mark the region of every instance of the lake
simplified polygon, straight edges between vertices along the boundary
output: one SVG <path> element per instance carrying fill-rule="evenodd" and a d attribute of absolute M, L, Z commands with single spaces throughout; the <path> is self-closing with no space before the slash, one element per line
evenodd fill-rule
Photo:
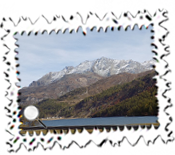
<path fill-rule="evenodd" d="M 48 127 L 55 126 L 86 126 L 91 125 L 89 126 L 104 125 L 112 125 L 110 126 L 117 125 L 121 125 L 136 124 L 153 123 L 157 123 L 155 122 L 159 119 L 155 116 L 145 116 L 143 117 L 107 117 L 89 118 L 85 118 L 73 119 L 69 119 L 51 120 L 45 120 L 41 121 Z"/>

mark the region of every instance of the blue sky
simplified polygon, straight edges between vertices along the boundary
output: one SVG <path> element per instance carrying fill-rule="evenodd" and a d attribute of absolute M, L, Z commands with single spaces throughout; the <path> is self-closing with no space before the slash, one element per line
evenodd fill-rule
<path fill-rule="evenodd" d="M 43 35 L 39 33 L 36 37 L 33 33 L 29 36 L 24 33 L 22 37 L 20 34 L 14 36 L 19 40 L 16 42 L 20 47 L 16 50 L 20 53 L 18 54 L 20 67 L 18 69 L 20 72 L 19 78 L 21 79 L 20 85 L 21 87 L 28 86 L 32 81 L 36 81 L 44 75 L 50 72 L 56 72 L 62 70 L 66 66 L 77 66 L 82 62 L 86 60 L 94 60 L 103 56 L 114 59 L 122 60 L 126 60 L 130 59 L 141 62 L 152 59 L 153 55 L 151 45 L 152 41 L 150 38 L 152 35 L 150 31 L 152 28 L 151 25 L 148 29 L 144 29 L 140 30 L 136 27 L 134 31 L 128 29 L 127 31 L 122 30 L 117 32 L 117 30 L 111 31 L 109 28 L 106 34 L 103 31 L 97 32 L 95 28 L 93 31 L 87 30 L 87 34 L 85 37 L 82 33 L 81 28 L 78 33 L 73 32 L 72 34 L 68 34 L 67 30 L 65 34 L 52 32 L 49 36 L 46 31 Z"/>

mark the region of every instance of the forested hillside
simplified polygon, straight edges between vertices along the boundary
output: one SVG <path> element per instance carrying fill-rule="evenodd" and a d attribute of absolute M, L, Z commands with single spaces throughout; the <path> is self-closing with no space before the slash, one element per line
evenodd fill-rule
<path fill-rule="evenodd" d="M 99 94 L 92 96 L 86 98 L 77 104 L 75 106 L 75 111 L 80 114 L 78 115 L 84 115 L 82 114 L 88 111 L 89 118 L 90 117 L 97 117 L 118 116 L 142 116 L 153 115 L 157 115 L 157 104 L 155 94 L 156 96 L 157 89 L 155 86 L 155 81 L 151 78 L 156 74 L 153 72 L 149 74 L 147 74 L 147 75 L 132 81 L 133 82 L 126 83 L 122 85 L 118 85 L 110 88 L 106 90 Z"/>
<path fill-rule="evenodd" d="M 122 116 L 156 116 L 158 112 L 157 107 L 157 103 L 155 95 L 156 95 L 157 89 L 155 86 L 155 82 L 152 77 L 156 74 L 154 70 L 145 73 L 140 76 L 129 82 L 123 82 L 123 84 L 118 84 L 109 88 L 105 90 L 101 89 L 100 93 L 96 93 L 87 97 L 87 87 L 78 88 L 64 95 L 57 99 L 47 99 L 35 104 L 38 108 L 40 112 L 40 118 L 52 117 L 75 118 L 99 117 Z M 96 83 L 88 87 L 88 90 L 91 90 L 92 86 L 98 86 L 98 88 L 102 88 L 97 81 L 98 85 Z M 102 79 L 101 85 L 106 85 Z M 93 89 L 97 92 L 99 90 L 96 88 Z"/>

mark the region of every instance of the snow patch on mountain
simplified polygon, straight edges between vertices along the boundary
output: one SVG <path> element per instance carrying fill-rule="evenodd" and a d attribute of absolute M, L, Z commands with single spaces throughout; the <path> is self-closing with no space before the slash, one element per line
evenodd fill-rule
<path fill-rule="evenodd" d="M 100 58 L 92 61 L 88 61 L 88 60 L 81 63 L 77 66 L 75 67 L 71 66 L 67 66 L 62 70 L 58 72 L 51 72 L 43 76 L 43 77 L 36 81 L 34 81 L 28 86 L 31 87 L 36 86 L 47 85 L 51 83 L 60 79 L 66 75 L 71 74 L 82 73 L 82 74 L 86 72 L 92 72 L 105 77 L 125 72 L 137 74 L 145 71 L 153 69 L 151 65 L 155 64 L 155 60 L 144 61 L 143 63 L 140 63 L 136 61 L 130 60 L 119 60 L 102 57 Z"/>

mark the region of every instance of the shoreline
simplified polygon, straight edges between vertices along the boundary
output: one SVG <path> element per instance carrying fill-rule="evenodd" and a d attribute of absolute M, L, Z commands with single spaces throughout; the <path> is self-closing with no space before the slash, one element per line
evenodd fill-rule
<path fill-rule="evenodd" d="M 64 120 L 67 119 L 65 120 L 74 119 L 81 119 L 79 118 L 50 118 L 46 119 L 48 118 L 39 119 L 42 121 L 42 120 L 46 121 L 49 120 L 47 121 L 54 120 Z"/>
<path fill-rule="evenodd" d="M 38 119 L 42 121 L 42 120 L 46 121 L 49 120 L 47 121 L 54 120 L 64 120 L 77 119 L 87 119 L 85 118 L 81 118 L 75 117 L 77 118 L 50 118 L 46 119 L 48 118 L 44 118 Z M 159 117 L 157 116 L 116 116 L 112 117 L 86 117 L 89 118 L 110 118 L 119 117 L 117 118 L 122 117 L 128 117 L 126 118 L 131 117 Z M 158 120 L 157 119 L 157 121 L 158 121 Z"/>

